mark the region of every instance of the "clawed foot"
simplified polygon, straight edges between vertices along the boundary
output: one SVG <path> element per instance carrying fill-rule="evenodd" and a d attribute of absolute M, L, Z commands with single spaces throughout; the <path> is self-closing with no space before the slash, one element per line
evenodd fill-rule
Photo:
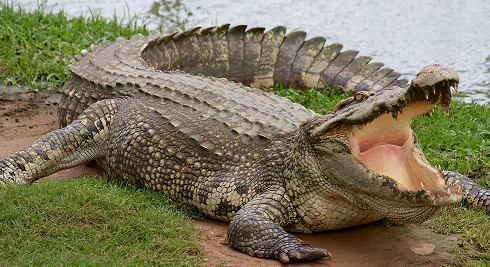
<path fill-rule="evenodd" d="M 308 245 L 308 246 L 297 247 L 290 249 L 287 251 L 283 251 L 278 254 L 277 259 L 282 263 L 288 263 L 292 261 L 302 261 L 309 260 L 326 257 L 328 258 L 332 258 L 331 254 L 328 250 L 320 248 L 315 248 Z"/>

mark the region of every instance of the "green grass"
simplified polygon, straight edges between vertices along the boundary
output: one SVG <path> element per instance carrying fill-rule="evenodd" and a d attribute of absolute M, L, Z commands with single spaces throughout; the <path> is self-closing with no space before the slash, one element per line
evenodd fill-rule
<path fill-rule="evenodd" d="M 189 224 L 188 213 L 162 195 L 92 178 L 86 178 L 67 182 L 46 181 L 30 186 L 7 187 L 0 190 L 0 262 L 6 265 L 28 266 L 37 265 L 110 265 L 114 266 L 165 265 L 197 265 L 202 255 L 196 242 L 197 231 Z M 94 43 L 98 44 L 107 39 L 113 40 L 120 35 L 127 38 L 136 33 L 147 34 L 147 28 L 132 21 L 129 25 L 124 25 L 116 19 L 108 20 L 94 13 L 86 18 L 67 18 L 63 12 L 55 14 L 46 11 L 41 4 L 39 10 L 29 13 L 21 9 L 14 11 L 11 4 L 1 3 L 0 9 L 0 78 L 7 84 L 13 84 L 26 89 L 60 90 L 62 84 L 68 79 L 69 73 L 67 66 L 72 56 Z M 412 126 L 429 161 L 443 169 L 456 171 L 467 175 L 485 188 L 489 189 L 490 157 L 489 105 L 480 105 L 457 100 L 452 103 L 449 116 L 445 115 L 442 109 L 438 107 L 432 117 L 418 117 L 412 121 Z M 457 207 L 444 207 L 435 218 L 422 225 L 442 234 L 459 235 L 462 243 L 451 250 L 457 257 L 457 264 L 475 266 L 490 265 L 490 222 L 489 215 L 460 203 Z M 322 114 L 332 109 L 339 100 L 349 95 L 335 92 L 328 96 L 315 89 L 304 92 L 277 87 L 273 91 Z"/>
<path fill-rule="evenodd" d="M 421 146 L 433 165 L 441 165 L 442 169 L 457 170 L 473 178 L 478 178 L 487 177 L 490 173 L 489 165 L 490 161 L 490 107 L 487 105 L 481 105 L 474 103 L 468 103 L 455 100 L 451 105 L 449 117 L 448 117 L 440 106 L 435 112 L 432 117 L 417 117 L 412 122 L 412 127 L 419 137 Z"/>
<path fill-rule="evenodd" d="M 128 24 L 124 24 L 115 17 L 111 20 L 105 19 L 100 14 L 92 13 L 90 17 L 67 18 L 65 12 L 54 13 L 45 11 L 45 5 L 41 2 L 39 8 L 31 13 L 27 12 L 20 7 L 15 12 L 12 3 L 1 1 L 0 6 L 0 78 L 7 84 L 13 84 L 25 89 L 35 90 L 42 89 L 54 89 L 59 90 L 69 77 L 70 73 L 67 66 L 75 54 L 79 54 L 82 49 L 87 49 L 92 44 L 99 44 L 106 39 L 113 41 L 120 36 L 128 38 L 137 33 L 147 34 L 148 32 L 145 25 L 137 25 L 135 18 L 130 18 Z"/>
<path fill-rule="evenodd" d="M 87 178 L 68 181 L 45 180 L 31 186 L 8 186 L 0 190 L 0 261 L 3 266 L 175 266 L 196 266 L 200 259 L 201 249 L 195 240 L 197 231 L 189 221 L 189 217 L 163 195 L 146 190 L 139 190 L 101 179 Z"/>
<path fill-rule="evenodd" d="M 446 115 L 442 108 L 438 108 L 432 117 L 417 117 L 412 122 L 412 127 L 418 135 L 421 146 L 430 163 L 436 166 L 440 165 L 443 170 L 451 170 L 467 175 L 485 189 L 490 190 L 490 135 L 490 107 L 486 105 L 481 105 L 474 103 L 468 103 L 456 100 L 452 103 L 449 116 Z M 457 256 L 458 264 L 472 266 L 490 266 L 490 215 L 463 204 L 453 207 L 446 207 L 441 209 L 438 216 L 423 225 L 439 233 L 461 236 L 461 244 L 450 251 Z"/>
<path fill-rule="evenodd" d="M 313 110 L 318 113 L 325 114 L 329 111 L 333 111 L 335 106 L 339 100 L 344 99 L 352 95 L 351 93 L 340 93 L 337 89 L 333 89 L 330 95 L 323 94 L 324 90 L 317 89 L 313 88 L 306 91 L 296 90 L 291 88 L 287 89 L 282 89 L 278 84 L 274 88 L 274 93 L 280 96 L 289 98 L 293 102 L 300 104 L 309 109 Z"/>

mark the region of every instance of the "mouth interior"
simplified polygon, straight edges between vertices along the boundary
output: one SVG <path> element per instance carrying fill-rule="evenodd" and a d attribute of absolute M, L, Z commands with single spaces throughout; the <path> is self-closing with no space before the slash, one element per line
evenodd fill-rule
<path fill-rule="evenodd" d="M 372 169 L 378 174 L 387 176 L 395 181 L 399 189 L 404 190 L 440 190 L 444 186 L 439 176 L 439 171 L 428 163 L 420 150 L 414 146 L 413 135 L 409 123 L 412 118 L 429 112 L 434 108 L 434 104 L 413 104 L 404 108 L 403 113 L 398 115 L 397 120 L 394 119 L 391 114 L 385 113 L 377 117 L 374 121 L 363 126 L 353 126 L 350 139 L 353 155 L 366 165 Z"/>

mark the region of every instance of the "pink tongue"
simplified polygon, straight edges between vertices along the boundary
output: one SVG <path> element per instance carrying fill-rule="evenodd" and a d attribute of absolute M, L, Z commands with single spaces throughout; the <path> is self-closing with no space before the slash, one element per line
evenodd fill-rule
<path fill-rule="evenodd" d="M 414 185 L 414 181 L 410 176 L 407 166 L 409 161 L 408 158 L 410 154 L 411 146 L 409 145 L 412 141 L 411 135 L 402 145 L 383 144 L 375 146 L 365 151 L 360 152 L 358 147 L 353 151 L 356 157 L 369 166 L 379 174 L 384 174 L 390 177 L 396 178 L 401 187 L 409 188 L 413 188 L 420 185 Z"/>
<path fill-rule="evenodd" d="M 379 145 L 372 148 L 359 154 L 359 159 L 367 164 L 379 172 L 384 171 L 388 176 L 389 174 L 385 172 L 391 172 L 405 167 L 407 157 L 406 153 L 403 153 L 404 147 L 390 144 L 383 145 Z"/>

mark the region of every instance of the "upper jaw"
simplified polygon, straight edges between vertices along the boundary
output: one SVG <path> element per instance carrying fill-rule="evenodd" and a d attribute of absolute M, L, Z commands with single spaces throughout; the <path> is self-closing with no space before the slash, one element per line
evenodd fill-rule
<path fill-rule="evenodd" d="M 451 98 L 451 86 L 457 93 L 458 88 L 459 78 L 458 74 L 454 70 L 437 64 L 424 67 L 418 74 L 416 78 L 412 80 L 411 84 L 405 88 L 394 87 L 375 93 L 369 93 L 369 97 L 364 102 L 366 111 L 363 118 L 352 116 L 351 121 L 357 120 L 359 122 L 353 124 L 366 124 L 376 119 L 384 113 L 391 114 L 394 119 L 398 120 L 398 115 L 403 113 L 404 109 L 408 106 L 419 105 L 421 114 L 414 114 L 413 117 L 426 114 L 431 115 L 435 105 L 441 105 L 448 114 L 449 105 Z"/>
<path fill-rule="evenodd" d="M 453 87 L 457 94 L 458 90 L 459 76 L 454 70 L 439 64 L 435 64 L 424 67 L 418 74 L 416 78 L 412 80 L 410 88 L 411 87 L 424 94 L 419 93 L 415 100 L 425 97 L 425 101 L 430 101 L 443 107 L 448 114 L 449 104 L 451 100 L 451 87 Z"/>
<path fill-rule="evenodd" d="M 360 92 L 353 96 L 340 102 L 337 106 L 334 114 L 326 121 L 311 131 L 312 136 L 321 136 L 340 124 L 358 125 L 361 126 L 373 121 L 384 113 L 391 114 L 393 118 L 397 119 L 399 114 L 404 112 L 405 107 L 418 103 L 424 105 L 428 105 L 426 114 L 430 115 L 435 105 L 441 105 L 448 113 L 449 104 L 451 100 L 451 86 L 457 91 L 459 80 L 458 74 L 454 70 L 437 64 L 424 67 L 418 74 L 416 78 L 412 80 L 411 84 L 404 88 L 398 87 L 392 87 L 375 92 Z M 357 97 L 360 93 L 362 96 L 358 101 Z"/>

